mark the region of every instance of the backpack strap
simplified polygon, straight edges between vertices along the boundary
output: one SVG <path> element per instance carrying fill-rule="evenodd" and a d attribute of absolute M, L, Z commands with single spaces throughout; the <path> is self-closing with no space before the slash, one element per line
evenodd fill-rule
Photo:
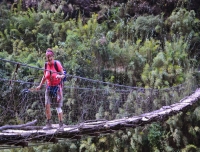
<path fill-rule="evenodd" d="M 55 59 L 54 64 L 54 68 L 55 68 L 58 73 L 59 71 L 58 70 L 57 61 Z"/>
<path fill-rule="evenodd" d="M 46 72 L 47 66 L 47 62 L 45 62 L 45 71 L 43 72 Z M 51 75 L 51 72 L 50 73 Z"/>
<path fill-rule="evenodd" d="M 47 62 L 45 62 L 45 71 L 47 68 Z"/>

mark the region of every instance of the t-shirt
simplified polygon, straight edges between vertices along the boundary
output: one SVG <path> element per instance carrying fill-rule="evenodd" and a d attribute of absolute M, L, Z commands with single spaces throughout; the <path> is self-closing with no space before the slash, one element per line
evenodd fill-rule
<path fill-rule="evenodd" d="M 50 64 L 49 62 L 47 63 L 46 70 L 45 69 L 44 73 L 47 83 L 48 86 L 56 86 L 60 84 L 61 80 L 60 78 L 56 78 L 56 77 L 58 74 L 54 66 L 54 60 L 53 63 Z M 56 61 L 57 66 L 58 68 L 58 72 L 61 72 L 63 69 L 61 63 Z M 49 71 L 50 69 L 51 71 L 51 72 Z"/>

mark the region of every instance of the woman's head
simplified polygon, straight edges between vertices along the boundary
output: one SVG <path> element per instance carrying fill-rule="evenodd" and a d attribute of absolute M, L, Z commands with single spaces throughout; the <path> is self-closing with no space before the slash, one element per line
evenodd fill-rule
<path fill-rule="evenodd" d="M 48 62 L 49 62 L 53 61 L 54 53 L 52 49 L 48 48 L 46 51 L 46 57 Z"/>
<path fill-rule="evenodd" d="M 46 51 L 46 56 L 54 56 L 54 53 L 52 49 L 48 48 Z"/>

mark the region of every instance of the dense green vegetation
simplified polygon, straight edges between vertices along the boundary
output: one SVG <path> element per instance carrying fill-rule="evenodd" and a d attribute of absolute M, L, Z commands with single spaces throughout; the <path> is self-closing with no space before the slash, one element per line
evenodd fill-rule
<path fill-rule="evenodd" d="M 26 10 L 21 9 L 21 1 L 17 4 L 9 9 L 5 3 L 0 4 L 0 58 L 21 62 L 32 66 L 43 67 L 45 58 L 44 53 L 47 48 L 52 48 L 56 53 L 56 58 L 62 62 L 69 74 L 121 84 L 125 85 L 159 89 L 172 87 L 183 83 L 192 77 L 197 76 L 196 72 L 199 65 L 199 59 L 198 46 L 200 38 L 200 21 L 196 16 L 196 11 L 187 9 L 186 5 L 181 5 L 172 11 L 172 13 L 167 15 L 165 13 L 158 15 L 146 14 L 135 17 L 129 16 L 128 18 L 126 14 L 130 8 L 129 3 L 107 9 L 106 15 L 107 19 L 101 23 L 97 23 L 98 14 L 92 14 L 90 18 L 84 18 L 80 12 L 76 19 L 65 18 L 59 6 L 55 11 L 45 10 L 42 1 L 37 10 L 30 8 Z M 98 137 L 91 137 L 74 142 L 72 141 L 67 141 L 60 144 L 29 148 L 29 151 L 47 151 L 50 147 L 52 151 L 146 151 L 168 151 L 166 152 L 181 151 L 186 152 L 199 150 L 199 106 L 197 108 L 186 113 L 181 113 L 169 119 L 161 124 L 157 123 L 134 129 L 129 129 L 106 136 Z M 32 79 L 36 82 L 40 82 L 42 71 L 39 76 L 35 70 L 23 70 L 21 74 L 26 81 Z M 13 77 L 13 68 L 8 62 L 4 66 L 0 64 L 0 76 L 3 78 L 9 78 Z M 3 90 L 5 84 L 2 84 L 1 91 Z M 27 149 L 21 149 L 21 151 L 27 151 Z"/>
<path fill-rule="evenodd" d="M 53 48 L 57 54 L 57 59 L 62 62 L 69 73 L 91 78 L 108 81 L 116 83 L 134 86 L 139 86 L 155 88 L 163 88 L 177 85 L 185 81 L 186 74 L 198 66 L 197 58 L 199 53 L 195 53 L 192 44 L 197 43 L 199 38 L 199 19 L 195 17 L 195 11 L 182 8 L 176 8 L 169 17 L 165 17 L 161 14 L 156 16 L 146 14 L 142 16 L 126 18 L 122 15 L 120 10 L 126 6 L 122 6 L 110 9 L 110 14 L 105 22 L 98 24 L 97 19 L 98 15 L 94 14 L 83 23 L 83 19 L 80 13 L 77 20 L 73 19 L 67 20 L 63 18 L 63 13 L 58 9 L 54 12 L 44 11 L 41 5 L 37 11 L 31 8 L 26 11 L 22 10 L 20 3 L 18 3 L 17 8 L 6 9 L 6 5 L 1 5 L 1 13 L 0 42 L 1 58 L 11 59 L 15 61 L 22 61 L 28 64 L 43 67 L 44 59 L 44 53 L 47 48 Z"/>

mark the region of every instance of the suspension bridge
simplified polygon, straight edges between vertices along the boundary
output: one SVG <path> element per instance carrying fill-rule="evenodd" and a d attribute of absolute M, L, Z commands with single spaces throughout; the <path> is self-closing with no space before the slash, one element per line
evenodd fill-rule
<path fill-rule="evenodd" d="M 170 116 L 186 110 L 198 102 L 200 95 L 200 90 L 194 80 L 190 80 L 180 85 L 164 89 L 156 89 L 126 86 L 75 76 L 67 74 L 67 80 L 64 86 L 64 103 L 63 107 L 64 117 L 64 130 L 62 131 L 57 130 L 58 127 L 56 111 L 52 107 L 52 112 L 53 128 L 49 130 L 44 130 L 42 129 L 45 124 L 44 101 L 44 88 L 40 91 L 32 91 L 38 84 L 43 73 L 44 68 L 33 67 L 29 65 L 4 59 L 0 59 L 0 65 L 1 75 L 0 82 L 1 86 L 0 105 L 0 109 L 1 113 L 0 118 L 0 145 L 12 145 L 25 147 L 29 145 L 29 142 L 36 142 L 40 141 L 57 143 L 61 138 L 74 139 L 80 139 L 83 135 L 94 136 L 98 136 L 104 134 L 109 134 L 118 130 L 122 130 L 128 128 L 133 128 L 156 121 L 164 121 Z M 26 73 L 31 73 L 34 77 L 24 77 Z"/>

